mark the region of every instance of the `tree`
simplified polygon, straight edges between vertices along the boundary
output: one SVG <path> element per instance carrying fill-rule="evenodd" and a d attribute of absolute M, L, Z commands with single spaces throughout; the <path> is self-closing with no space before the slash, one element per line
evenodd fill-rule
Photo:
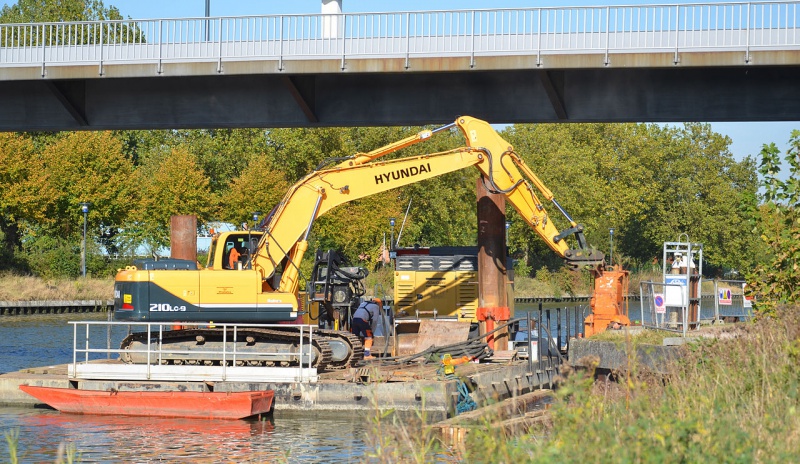
<path fill-rule="evenodd" d="M 763 146 L 761 153 L 762 161 L 758 172 L 763 176 L 764 202 L 762 209 L 755 218 L 759 226 L 755 231 L 760 232 L 760 237 L 771 253 L 767 262 L 759 265 L 747 277 L 749 288 L 749 295 L 757 297 L 754 307 L 760 314 L 776 316 L 779 305 L 800 302 L 800 288 L 797 284 L 800 279 L 800 215 L 798 211 L 800 204 L 800 131 L 794 130 L 791 135 L 785 159 L 790 167 L 790 176 L 785 182 L 778 177 L 780 170 L 779 151 L 774 143 Z"/>
<path fill-rule="evenodd" d="M 33 192 L 25 192 L 30 169 L 34 165 L 29 160 L 35 159 L 34 147 L 30 140 L 12 133 L 0 133 L 0 185 L 4 186 L 0 190 L 0 234 L 2 234 L 2 244 L 0 248 L 1 268 L 12 265 L 15 252 L 21 248 L 21 223 L 24 218 L 24 213 L 19 199 Z"/>
<path fill-rule="evenodd" d="M 125 227 L 125 235 L 132 246 L 143 244 L 149 247 L 152 252 L 169 245 L 170 229 L 170 219 L 172 215 L 196 215 L 200 224 L 208 220 L 216 207 L 216 199 L 209 187 L 209 181 L 198 165 L 196 157 L 184 148 L 175 148 L 163 159 L 152 158 L 152 164 L 141 165 L 137 169 L 133 181 L 140 191 L 140 198 L 133 208 L 133 213 Z"/>
<path fill-rule="evenodd" d="M 508 139 L 576 221 L 585 225 L 588 242 L 607 251 L 610 227 L 615 229 L 615 256 L 642 265 L 661 255 L 663 241 L 676 241 L 680 232 L 688 233 L 691 241 L 704 243 L 706 261 L 718 267 L 743 265 L 749 259 L 753 244 L 747 225 L 747 210 L 752 207 L 756 189 L 754 167 L 751 161 L 737 163 L 728 152 L 729 139 L 714 133 L 705 124 L 688 124 L 681 129 L 650 124 L 538 124 L 534 125 L 515 125 L 506 132 Z M 512 232 L 513 248 L 530 252 L 533 266 L 556 263 L 548 260 L 549 251 L 533 239 L 522 239 Z M 551 205 L 545 205 L 561 229 L 566 226 Z M 533 260 L 537 255 L 546 257 L 538 263 Z"/>
<path fill-rule="evenodd" d="M 45 148 L 41 156 L 40 168 L 29 176 L 28 183 L 29 191 L 36 190 L 36 194 L 19 200 L 26 206 L 27 218 L 38 233 L 63 237 L 75 237 L 81 234 L 83 221 L 80 204 L 88 201 L 91 205 L 88 218 L 90 235 L 96 236 L 101 224 L 108 226 L 119 226 L 128 215 L 131 196 L 135 190 L 131 181 L 132 165 L 122 152 L 121 143 L 108 132 L 73 132 L 66 135 Z"/>
<path fill-rule="evenodd" d="M 113 6 L 106 8 L 101 0 L 18 0 L 14 5 L 4 5 L 0 11 L 0 23 L 21 23 L 44 22 L 79 21 L 112 20 L 118 20 L 122 19 L 118 9 Z"/>
<path fill-rule="evenodd" d="M 270 163 L 268 159 L 262 155 L 253 157 L 250 162 L 244 169 L 240 176 L 233 180 L 228 191 L 223 195 L 220 201 L 222 207 L 221 220 L 238 224 L 244 222 L 249 223 L 251 219 L 251 212 L 262 212 L 262 218 L 272 210 L 280 201 L 288 190 L 289 184 L 284 178 L 284 174 Z"/>

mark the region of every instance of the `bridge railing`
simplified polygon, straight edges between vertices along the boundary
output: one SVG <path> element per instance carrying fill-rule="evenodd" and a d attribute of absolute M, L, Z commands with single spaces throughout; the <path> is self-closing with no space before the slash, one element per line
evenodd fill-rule
<path fill-rule="evenodd" d="M 212 61 L 256 59 L 277 60 L 281 70 L 284 59 L 339 59 L 354 58 L 378 57 L 409 59 L 422 56 L 467 56 L 520 54 L 541 56 L 556 53 L 602 53 L 607 58 L 612 53 L 644 51 L 674 51 L 676 63 L 680 51 L 717 50 L 744 51 L 747 60 L 752 49 L 800 49 L 800 9 L 797 1 L 553 8 L 500 9 L 320 15 L 294 15 L 14 24 L 0 25 L 0 66 L 99 63 L 110 62 L 158 62 L 169 61 Z"/>

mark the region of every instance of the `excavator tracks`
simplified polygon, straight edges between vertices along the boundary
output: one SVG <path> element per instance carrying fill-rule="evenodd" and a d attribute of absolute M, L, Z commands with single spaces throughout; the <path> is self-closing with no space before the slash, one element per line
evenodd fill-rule
<path fill-rule="evenodd" d="M 220 328 L 170 330 L 161 332 L 161 354 L 157 353 L 159 341 L 159 332 L 150 333 L 151 339 L 149 357 L 150 363 L 201 365 L 221 365 L 223 361 L 222 349 L 223 335 L 226 343 L 224 360 L 229 366 L 235 361 L 236 365 L 257 366 L 299 366 L 302 357 L 300 347 L 300 330 L 288 327 L 284 329 L 250 328 L 237 330 L 235 342 L 233 338 L 233 331 L 228 329 L 226 333 Z M 147 340 L 147 332 L 132 333 L 121 342 L 121 349 L 126 351 L 121 354 L 121 360 L 127 363 L 142 364 L 148 361 Z M 302 336 L 304 351 L 310 342 L 314 350 L 312 366 L 322 371 L 331 366 L 333 353 L 326 337 L 316 335 L 311 338 L 306 330 Z"/>
<path fill-rule="evenodd" d="M 364 350 L 362 342 L 358 337 L 351 333 L 342 331 L 324 330 L 320 330 L 320 336 L 324 337 L 331 344 L 340 342 L 346 345 L 349 349 L 350 354 L 348 358 L 343 360 L 335 360 L 327 367 L 330 369 L 343 369 L 355 366 L 357 362 L 362 360 L 364 356 Z"/>

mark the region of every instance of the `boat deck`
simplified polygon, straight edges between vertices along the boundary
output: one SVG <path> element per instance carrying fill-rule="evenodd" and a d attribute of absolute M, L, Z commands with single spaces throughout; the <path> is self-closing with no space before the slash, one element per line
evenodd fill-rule
<path fill-rule="evenodd" d="M 458 379 L 439 379 L 437 364 L 382 365 L 378 362 L 363 367 L 321 372 L 315 382 L 183 381 L 140 381 L 72 379 L 67 376 L 69 364 L 31 368 L 0 375 L 0 404 L 37 406 L 39 401 L 19 390 L 19 385 L 28 385 L 87 390 L 233 392 L 271 390 L 275 392 L 275 410 L 359 410 L 372 411 L 377 409 L 422 410 L 440 413 L 444 416 L 453 416 L 458 399 Z M 527 361 L 503 359 L 499 358 L 493 361 L 458 365 L 455 375 L 464 380 L 473 390 L 471 397 L 479 404 L 497 401 L 550 386 L 556 374 L 556 361 L 551 362 L 534 363 L 532 372 Z M 115 360 L 91 361 L 96 367 L 112 369 L 123 364 Z"/>

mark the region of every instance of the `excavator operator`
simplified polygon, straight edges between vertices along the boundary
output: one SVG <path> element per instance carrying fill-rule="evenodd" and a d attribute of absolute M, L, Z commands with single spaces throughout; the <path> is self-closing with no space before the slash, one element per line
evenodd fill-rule
<path fill-rule="evenodd" d="M 362 340 L 364 347 L 364 359 L 372 359 L 371 353 L 371 349 L 373 342 L 373 337 L 372 324 L 379 316 L 381 301 L 378 299 L 367 299 L 359 305 L 353 315 L 352 328 L 353 333 Z"/>
<path fill-rule="evenodd" d="M 234 243 L 229 242 L 227 245 L 230 248 L 228 258 L 228 263 L 227 269 L 236 269 L 239 258 L 242 255 Z"/>

